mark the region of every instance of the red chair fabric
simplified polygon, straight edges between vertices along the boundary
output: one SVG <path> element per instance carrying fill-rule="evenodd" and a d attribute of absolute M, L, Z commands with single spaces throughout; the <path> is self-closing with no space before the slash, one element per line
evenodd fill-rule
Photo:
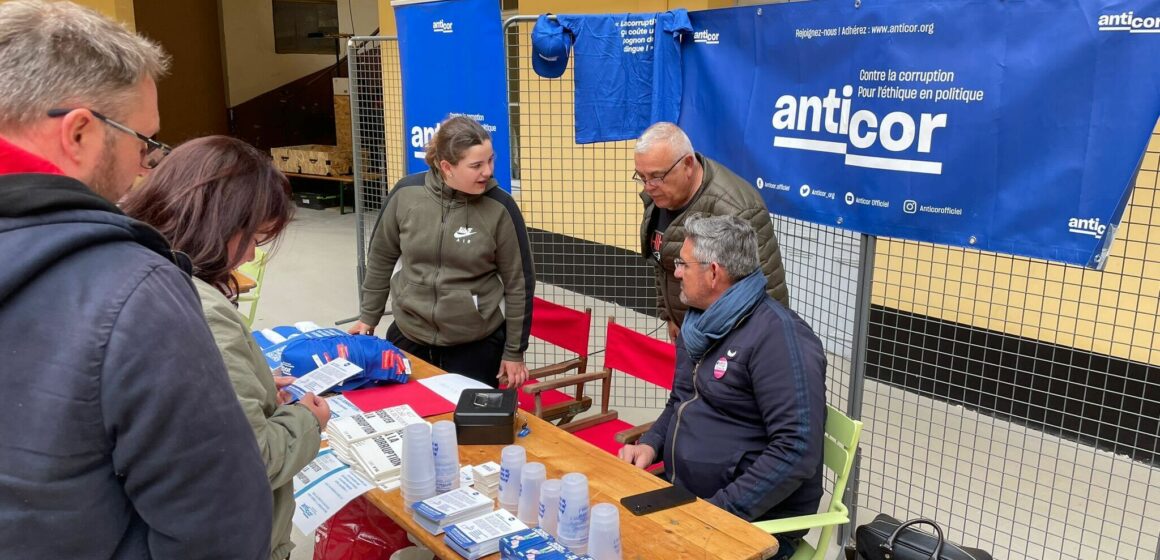
<path fill-rule="evenodd" d="M 588 346 L 591 327 L 591 315 L 540 298 L 536 296 L 533 301 L 533 314 L 531 330 L 531 336 L 560 347 L 582 356 L 588 354 Z"/>
<path fill-rule="evenodd" d="M 614 455 L 618 454 L 619 450 L 623 445 L 615 441 L 615 436 L 620 432 L 632 428 L 633 425 L 625 421 L 618 419 L 614 419 L 590 427 L 579 430 L 572 434 L 577 437 L 602 449 Z"/>
<path fill-rule="evenodd" d="M 675 369 L 676 349 L 673 344 L 640 333 L 610 321 L 607 328 L 605 355 L 605 367 L 617 371 L 627 374 L 671 391 Z M 634 426 L 622 420 L 614 419 L 573 432 L 576 436 L 613 454 L 619 451 L 621 444 L 615 441 L 615 435 Z"/>
<path fill-rule="evenodd" d="M 671 343 L 645 335 L 615 323 L 608 324 L 605 358 L 605 366 L 625 373 L 671 391 L 675 367 L 675 346 Z"/>

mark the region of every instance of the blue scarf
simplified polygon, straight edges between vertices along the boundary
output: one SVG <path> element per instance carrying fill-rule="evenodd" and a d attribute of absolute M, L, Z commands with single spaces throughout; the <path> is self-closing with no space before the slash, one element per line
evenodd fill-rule
<path fill-rule="evenodd" d="M 722 338 L 732 331 L 738 321 L 765 297 L 766 280 L 760 268 L 730 287 L 704 312 L 690 307 L 685 316 L 681 331 L 682 339 L 687 350 L 693 360 L 699 360 L 714 342 Z"/>

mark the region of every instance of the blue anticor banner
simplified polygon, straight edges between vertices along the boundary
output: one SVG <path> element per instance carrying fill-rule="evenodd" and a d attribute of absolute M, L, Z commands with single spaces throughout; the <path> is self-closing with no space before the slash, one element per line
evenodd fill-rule
<path fill-rule="evenodd" d="M 697 148 L 752 181 L 775 214 L 863 232 L 1101 267 L 1127 202 L 1134 174 L 1160 112 L 1160 0 L 1063 2 L 1044 0 L 1015 1 L 873 0 L 856 7 L 852 0 L 817 1 L 689 12 L 695 35 L 683 48 L 684 84 L 680 123 Z"/>
<path fill-rule="evenodd" d="M 404 137 L 407 143 L 407 174 L 428 170 L 424 159 L 426 146 L 440 122 L 450 116 L 463 114 L 479 121 L 490 134 L 495 154 L 495 177 L 503 189 L 511 190 L 510 133 L 507 106 L 506 74 L 500 5 L 498 0 L 447 0 L 423 2 L 393 1 L 397 23 L 403 86 Z"/>

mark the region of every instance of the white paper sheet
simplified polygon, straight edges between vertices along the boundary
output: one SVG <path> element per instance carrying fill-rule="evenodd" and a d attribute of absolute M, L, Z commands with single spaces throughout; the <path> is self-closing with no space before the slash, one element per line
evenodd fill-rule
<path fill-rule="evenodd" d="M 483 383 L 461 375 L 452 373 L 448 373 L 419 380 L 418 382 L 422 384 L 443 398 L 454 404 L 458 403 L 462 391 L 466 389 L 489 389 L 490 387 Z"/>
<path fill-rule="evenodd" d="M 372 489 L 373 485 L 336 458 L 333 451 L 324 448 L 314 460 L 295 476 L 294 481 L 295 510 L 293 518 L 294 526 L 306 534 L 310 534 L 320 525 L 353 499 Z"/>

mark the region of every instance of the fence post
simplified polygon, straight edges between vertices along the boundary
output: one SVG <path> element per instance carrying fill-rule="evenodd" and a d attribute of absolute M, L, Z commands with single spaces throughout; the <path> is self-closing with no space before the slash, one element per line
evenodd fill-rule
<path fill-rule="evenodd" d="M 853 342 L 852 346 L 853 360 L 847 407 L 847 414 L 854 419 L 861 419 L 865 381 L 865 374 L 870 306 L 873 288 L 873 276 L 876 247 L 876 237 L 863 234 L 860 241 L 858 282 L 855 308 Z M 850 522 L 839 529 L 839 543 L 851 543 L 854 528 L 857 524 L 858 490 L 861 454 L 860 449 L 856 449 L 851 474 L 843 500 L 848 506 L 850 514 Z"/>
<path fill-rule="evenodd" d="M 356 224 L 357 272 L 356 280 L 358 284 L 357 290 L 360 307 L 362 294 L 361 285 L 366 272 L 364 221 L 365 211 L 362 193 L 364 179 L 362 168 L 364 158 L 359 124 L 362 117 L 356 93 L 361 85 L 358 80 L 357 66 L 360 50 L 355 39 L 362 43 L 361 38 L 349 38 L 348 43 L 348 79 L 350 83 L 349 93 L 351 97 L 352 159 L 354 182 L 355 214 Z"/>

